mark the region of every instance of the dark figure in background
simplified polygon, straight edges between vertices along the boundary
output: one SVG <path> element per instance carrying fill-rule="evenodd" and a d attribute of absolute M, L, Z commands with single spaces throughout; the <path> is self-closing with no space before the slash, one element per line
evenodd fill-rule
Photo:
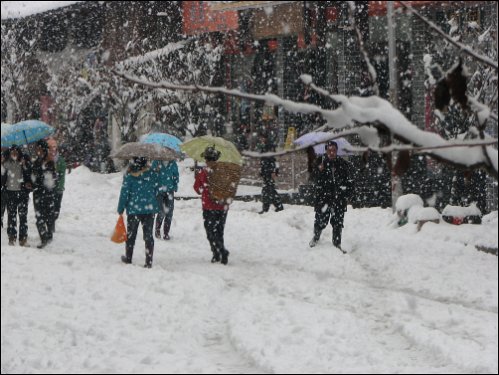
<path fill-rule="evenodd" d="M 239 129 L 239 134 L 237 135 L 235 143 L 238 150 L 241 151 L 248 149 L 247 130 L 247 129 L 246 125 L 242 125 Z"/>
<path fill-rule="evenodd" d="M 3 229 L 3 219 L 4 215 L 7 205 L 6 181 L 7 177 L 4 167 L 4 163 L 7 158 L 9 153 L 8 150 L 6 150 L 1 152 L 1 172 L 2 170 L 1 177 L 1 226 Z"/>
<path fill-rule="evenodd" d="M 93 128 L 94 148 L 94 158 L 93 162 L 94 162 L 95 169 L 101 173 L 104 173 L 106 168 L 106 155 L 108 146 L 107 141 L 106 129 L 107 125 L 104 116 L 99 116 L 95 121 Z"/>
<path fill-rule="evenodd" d="M 208 177 L 209 169 L 213 168 L 220 156 L 220 152 L 212 147 L 207 147 L 201 156 L 206 160 L 207 167 L 196 173 L 195 180 L 194 189 L 197 193 L 202 195 L 202 202 L 204 225 L 213 256 L 211 262 L 213 263 L 220 262 L 225 265 L 228 263 L 229 251 L 225 248 L 224 241 L 224 232 L 229 206 L 217 203 L 212 200 L 210 196 L 210 187 L 208 183 Z"/>
<path fill-rule="evenodd" d="M 165 161 L 154 161 L 152 167 L 158 174 L 159 192 L 158 199 L 161 211 L 156 215 L 155 234 L 155 238 L 161 238 L 161 227 L 163 224 L 163 240 L 171 240 L 169 235 L 173 218 L 174 204 L 175 200 L 174 196 L 178 189 L 179 177 L 178 165 L 175 160 L 167 162 Z"/>
<path fill-rule="evenodd" d="M 60 149 L 56 151 L 55 159 L 55 163 L 57 175 L 57 184 L 54 196 L 54 200 L 55 204 L 54 209 L 54 218 L 52 230 L 53 234 L 55 231 L 55 223 L 59 217 L 62 203 L 62 200 L 65 188 L 65 179 L 67 166 L 66 161 L 64 155 L 66 152 L 65 148 L 61 147 Z"/>
<path fill-rule="evenodd" d="M 344 216 L 347 209 L 347 201 L 353 194 L 353 178 L 350 165 L 344 160 L 337 156 L 338 145 L 333 141 L 329 141 L 326 145 L 326 154 L 317 160 L 316 169 L 315 202 L 315 213 L 314 236 L 309 245 L 312 247 L 316 246 L 320 238 L 322 230 L 325 229 L 329 220 L 333 228 L 333 245 L 345 253 L 341 248 L 341 241 Z"/>
<path fill-rule="evenodd" d="M 5 181 L 5 191 L 7 204 L 8 218 L 8 227 L 7 232 L 9 239 L 9 245 L 13 246 L 17 238 L 17 218 L 19 215 L 19 246 L 27 246 L 28 228 L 27 220 L 29 196 L 30 191 L 32 187 L 31 180 L 31 162 L 29 157 L 23 154 L 20 148 L 14 145 L 10 148 L 2 167 L 2 181 Z"/>
<path fill-rule="evenodd" d="M 260 160 L 261 167 L 260 174 L 263 179 L 262 198 L 262 204 L 263 202 L 262 211 L 258 212 L 261 214 L 268 212 L 272 203 L 275 207 L 275 211 L 278 212 L 284 209 L 281 198 L 277 192 L 275 186 L 275 180 L 278 175 L 279 171 L 278 166 L 274 157 L 267 157 Z M 272 148 L 267 145 L 262 148 L 262 152 L 270 152 Z"/>
<path fill-rule="evenodd" d="M 55 205 L 55 194 L 57 187 L 57 177 L 56 168 L 54 162 L 49 159 L 49 147 L 46 141 L 42 140 L 36 144 L 35 150 L 37 158 L 33 164 L 32 176 L 33 190 L 33 200 L 36 219 L 36 223 L 41 242 L 37 247 L 41 249 L 45 247 L 53 238 L 53 229 Z"/>
<path fill-rule="evenodd" d="M 127 213 L 127 228 L 126 255 L 121 257 L 122 262 L 131 265 L 139 224 L 142 224 L 143 234 L 143 238 L 145 242 L 146 253 L 145 268 L 152 268 L 154 245 L 153 231 L 155 214 L 161 210 L 157 198 L 159 185 L 157 173 L 152 169 L 146 158 L 136 157 L 130 163 L 123 179 L 118 206 L 118 214 L 122 215 L 126 209 Z"/>
<path fill-rule="evenodd" d="M 309 182 L 313 184 L 315 184 L 317 177 L 317 173 L 318 171 L 316 167 L 317 167 L 317 159 L 318 157 L 314 150 L 313 146 L 309 146 L 306 151 L 307 153 L 307 168 L 309 175 Z"/>

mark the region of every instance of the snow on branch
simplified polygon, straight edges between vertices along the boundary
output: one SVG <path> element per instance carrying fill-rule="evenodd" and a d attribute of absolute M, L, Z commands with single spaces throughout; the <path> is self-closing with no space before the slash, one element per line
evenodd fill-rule
<path fill-rule="evenodd" d="M 443 145 L 418 147 L 407 144 L 403 145 L 397 145 L 393 144 L 383 147 L 372 146 L 364 147 L 351 146 L 353 147 L 344 147 L 344 150 L 349 153 L 363 153 L 369 151 L 373 152 L 386 153 L 402 151 L 420 152 L 425 151 L 452 148 L 460 148 L 479 147 L 491 145 L 497 145 L 498 141 L 494 139 L 489 140 L 479 140 L 457 141 L 449 142 L 449 144 Z M 275 152 L 269 152 L 243 151 L 242 154 L 249 157 L 256 158 L 261 158 L 281 156 L 299 151 L 303 151 L 310 147 L 343 137 L 350 135 L 360 135 L 363 127 L 359 127 L 341 132 L 333 133 L 329 136 L 325 136 L 319 141 L 313 142 L 306 145 L 287 150 Z"/>
<path fill-rule="evenodd" d="M 196 92 L 206 92 L 214 94 L 223 94 L 255 101 L 267 102 L 279 106 L 293 113 L 318 113 L 327 121 L 330 128 L 340 129 L 348 127 L 355 127 L 359 124 L 370 124 L 381 123 L 400 139 L 408 143 L 430 150 L 428 154 L 440 160 L 466 168 L 485 167 L 497 180 L 498 176 L 498 151 L 492 145 L 484 146 L 482 141 L 475 144 L 454 142 L 443 139 L 440 135 L 422 130 L 405 118 L 401 112 L 392 106 L 390 102 L 376 96 L 366 97 L 347 97 L 343 95 L 333 95 L 309 82 L 311 88 L 329 97 L 341 105 L 336 110 L 327 110 L 315 105 L 286 100 L 272 94 L 259 95 L 244 93 L 239 90 L 220 87 L 210 87 L 194 85 L 177 85 L 167 82 L 151 82 L 131 76 L 125 73 L 114 70 L 115 74 L 136 83 L 151 87 L 175 90 L 184 90 Z M 490 143 L 497 143 L 497 139 L 490 139 Z M 467 150 L 463 153 L 462 146 L 468 146 Z M 300 148 L 292 151 L 297 152 Z"/>
<path fill-rule="evenodd" d="M 154 60 L 160 57 L 165 56 L 176 50 L 183 48 L 188 41 L 180 41 L 182 42 L 169 43 L 164 47 L 147 53 L 142 55 L 138 56 L 131 57 L 117 64 L 120 68 L 123 64 L 126 67 L 143 64 L 150 61 Z"/>
<path fill-rule="evenodd" d="M 407 4 L 403 1 L 400 1 L 399 3 L 417 17 L 430 27 L 430 28 L 436 32 L 450 43 L 465 53 L 473 57 L 477 60 L 493 68 L 497 71 L 498 67 L 497 61 L 495 61 L 475 51 L 470 47 L 464 44 L 458 42 L 452 38 L 448 35 L 432 22 L 428 20 L 417 11 L 411 6 Z"/>

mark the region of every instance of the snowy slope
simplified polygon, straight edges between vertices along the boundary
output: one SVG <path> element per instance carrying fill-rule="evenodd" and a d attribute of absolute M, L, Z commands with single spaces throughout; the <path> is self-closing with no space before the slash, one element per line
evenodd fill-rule
<path fill-rule="evenodd" d="M 1 249 L 1 373 L 224 373 L 319 373 L 330 372 L 465 373 L 498 372 L 498 257 L 475 251 L 474 244 L 497 247 L 497 213 L 490 215 L 486 224 L 456 226 L 428 223 L 417 233 L 415 224 L 392 230 L 390 209 L 349 209 L 345 217 L 344 247 L 350 254 L 344 255 L 332 248 L 330 227 L 324 232 L 320 244 L 312 250 L 308 246 L 313 226 L 313 211 L 310 207 L 286 206 L 283 212 L 258 215 L 260 204 L 235 202 L 229 213 L 226 229 L 226 244 L 231 253 L 228 266 L 210 264 L 211 255 L 204 231 L 199 200 L 176 201 L 171 241 L 156 241 L 153 270 L 143 269 L 144 245 L 139 232 L 132 267 L 120 263 L 125 246 L 113 244 L 109 238 L 117 218 L 116 209 L 122 175 L 98 175 L 82 167 L 68 174 L 62 212 L 53 243 L 44 250 L 8 246 L 6 232 L 2 228 Z M 192 174 L 181 166 L 181 194 L 191 194 Z M 32 247 L 39 242 L 30 203 L 29 234 Z"/>

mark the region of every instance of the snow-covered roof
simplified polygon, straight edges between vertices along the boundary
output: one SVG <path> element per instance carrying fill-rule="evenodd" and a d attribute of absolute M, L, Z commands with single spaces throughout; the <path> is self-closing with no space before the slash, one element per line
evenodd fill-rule
<path fill-rule="evenodd" d="M 1 20 L 21 18 L 30 16 L 41 13 L 60 8 L 72 5 L 82 1 L 1 1 Z"/>

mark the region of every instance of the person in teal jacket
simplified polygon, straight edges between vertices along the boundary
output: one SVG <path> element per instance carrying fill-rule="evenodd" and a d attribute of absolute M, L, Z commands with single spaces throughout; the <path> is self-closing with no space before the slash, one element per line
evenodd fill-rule
<path fill-rule="evenodd" d="M 178 167 L 176 161 L 172 160 L 173 161 L 165 162 L 157 161 L 153 162 L 153 169 L 159 174 L 159 190 L 158 199 L 160 206 L 160 212 L 156 215 L 155 234 L 156 238 L 161 238 L 161 226 L 164 219 L 163 232 L 163 240 L 170 240 L 169 234 L 173 217 L 174 205 L 174 193 L 178 190 L 179 174 Z"/>
<path fill-rule="evenodd" d="M 153 227 L 155 214 L 159 212 L 160 208 L 156 197 L 158 193 L 158 174 L 151 167 L 146 158 L 134 158 L 130 163 L 124 177 L 121 189 L 118 207 L 118 214 L 122 215 L 126 209 L 127 215 L 127 230 L 126 255 L 121 257 L 122 262 L 128 264 L 132 263 L 133 252 L 139 224 L 140 222 L 142 225 L 146 251 L 146 261 L 144 267 L 151 268 L 153 259 L 154 246 Z"/>

